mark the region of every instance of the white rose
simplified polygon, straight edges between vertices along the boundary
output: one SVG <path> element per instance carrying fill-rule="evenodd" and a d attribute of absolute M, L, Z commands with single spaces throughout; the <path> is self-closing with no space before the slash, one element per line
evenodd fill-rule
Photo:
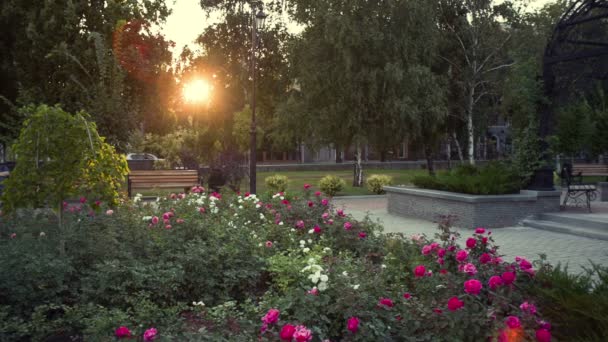
<path fill-rule="evenodd" d="M 318 286 L 318 290 L 321 291 L 325 291 L 328 287 L 327 282 L 321 282 Z"/>
<path fill-rule="evenodd" d="M 310 248 L 307 247 L 303 249 L 303 252 L 306 253 L 310 252 Z"/>
<path fill-rule="evenodd" d="M 326 275 L 322 275 L 321 274 L 320 279 L 322 282 L 327 282 L 328 280 L 328 276 Z"/>

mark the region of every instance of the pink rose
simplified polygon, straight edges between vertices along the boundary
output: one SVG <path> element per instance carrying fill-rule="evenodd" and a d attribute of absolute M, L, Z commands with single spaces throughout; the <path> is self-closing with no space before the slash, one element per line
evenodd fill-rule
<path fill-rule="evenodd" d="M 319 294 L 319 289 L 318 291 L 317 287 L 313 287 L 311 290 L 307 291 L 308 294 L 316 296 Z"/>
<path fill-rule="evenodd" d="M 168 225 L 165 225 L 165 229 L 172 229 L 172 226 L 170 224 L 166 224 Z"/>
<path fill-rule="evenodd" d="M 461 262 L 465 261 L 468 257 L 468 252 L 465 250 L 459 250 L 456 254 L 456 260 L 460 262 Z"/>
<path fill-rule="evenodd" d="M 167 212 L 162 215 L 163 220 L 169 220 L 171 217 L 169 212 Z"/>
<path fill-rule="evenodd" d="M 318 197 L 321 196 L 321 192 L 319 191 L 317 191 L 313 194 Z"/>
<path fill-rule="evenodd" d="M 293 339 L 294 338 L 296 342 L 307 342 L 312 340 L 312 332 L 304 326 L 300 325 L 295 327 L 295 331 L 293 335 Z"/>
<path fill-rule="evenodd" d="M 537 310 L 534 304 L 531 304 L 527 302 L 525 302 L 520 305 L 520 309 L 525 312 L 527 312 L 533 315 L 537 312 Z"/>
<path fill-rule="evenodd" d="M 438 247 L 439 249 L 439 244 L 436 242 L 434 242 L 429 245 L 432 251 L 433 249 L 433 251 L 436 250 Z"/>
<path fill-rule="evenodd" d="M 84 197 L 81 197 L 80 199 L 80 203 L 84 203 L 88 200 Z"/>
<path fill-rule="evenodd" d="M 347 328 L 350 332 L 355 333 L 358 331 L 360 321 L 359 320 L 357 317 L 350 317 L 347 322 Z"/>
<path fill-rule="evenodd" d="M 487 244 L 488 238 L 487 237 L 483 237 L 482 240 L 482 244 L 485 244 L 483 245 Z"/>
<path fill-rule="evenodd" d="M 477 272 L 477 270 L 474 264 L 470 263 L 466 263 L 463 268 L 463 272 L 468 274 L 471 275 L 475 275 Z"/>
<path fill-rule="evenodd" d="M 337 211 L 337 215 L 340 217 L 344 217 L 347 215 L 345 215 L 343 210 L 342 209 L 338 209 Z"/>
<path fill-rule="evenodd" d="M 551 330 L 551 325 L 550 323 L 543 320 L 539 321 L 538 322 L 538 323 L 541 329 L 550 330 Z"/>
<path fill-rule="evenodd" d="M 437 256 L 441 258 L 443 258 L 445 256 L 446 252 L 446 250 L 442 248 L 437 251 Z"/>
<path fill-rule="evenodd" d="M 548 330 L 544 329 L 538 329 L 536 332 L 536 340 L 539 342 L 550 342 L 551 340 L 551 334 Z"/>
<path fill-rule="evenodd" d="M 380 298 L 378 305 L 379 306 L 389 307 L 389 308 L 394 306 L 394 305 L 393 301 L 389 298 Z"/>
<path fill-rule="evenodd" d="M 266 324 L 276 324 L 279 319 L 280 311 L 276 309 L 273 308 L 269 310 L 266 315 L 262 317 L 262 321 Z"/>
<path fill-rule="evenodd" d="M 176 220 L 176 223 L 181 224 L 185 222 L 185 220 L 180 218 Z"/>
<path fill-rule="evenodd" d="M 410 299 L 411 298 L 411 294 L 409 293 L 404 293 L 403 297 L 406 299 Z"/>
<path fill-rule="evenodd" d="M 131 337 L 131 332 L 128 328 L 124 326 L 121 326 L 115 330 L 115 336 L 120 339 L 121 338 Z"/>
<path fill-rule="evenodd" d="M 352 228 L 352 224 L 349 222 L 345 222 L 343 226 L 345 230 L 350 230 Z"/>
<path fill-rule="evenodd" d="M 273 242 L 271 241 L 266 241 L 265 246 L 268 248 L 272 248 L 273 246 Z"/>
<path fill-rule="evenodd" d="M 454 296 L 448 300 L 448 309 L 451 311 L 455 311 L 463 307 L 464 307 L 464 301 L 459 300 L 458 297 Z"/>
<path fill-rule="evenodd" d="M 437 263 L 440 265 L 444 265 L 445 262 L 443 258 L 437 258 Z"/>
<path fill-rule="evenodd" d="M 478 234 L 483 234 L 485 233 L 485 229 L 480 227 L 478 227 L 477 229 L 476 227 L 475 233 Z"/>
<path fill-rule="evenodd" d="M 516 274 L 513 272 L 504 272 L 501 277 L 505 285 L 509 285 L 513 283 L 514 282 L 516 278 Z"/>
<path fill-rule="evenodd" d="M 519 263 L 520 268 L 525 271 L 528 270 L 532 268 L 532 264 L 527 260 L 526 259 L 522 259 Z"/>
<path fill-rule="evenodd" d="M 425 245 L 424 247 L 423 245 L 422 251 L 421 251 L 423 255 L 428 255 L 430 254 L 432 250 L 431 246 L 427 245 Z"/>
<path fill-rule="evenodd" d="M 329 219 L 327 222 L 327 224 L 332 225 L 333 225 L 334 221 L 333 219 Z"/>
<path fill-rule="evenodd" d="M 473 238 L 469 238 L 466 240 L 466 244 L 467 248 L 471 249 L 475 248 L 477 240 Z"/>
<path fill-rule="evenodd" d="M 482 284 L 479 280 L 473 279 L 471 279 L 464 282 L 464 291 L 469 294 L 478 295 L 480 292 L 482 288 Z"/>
<path fill-rule="evenodd" d="M 205 211 L 206 211 L 204 207 L 200 207 L 199 210 L 199 212 L 202 213 L 200 214 L 205 213 Z"/>
<path fill-rule="evenodd" d="M 506 319 L 506 323 L 508 327 L 512 329 L 516 329 L 521 327 L 521 323 L 518 317 L 514 316 L 508 316 Z"/>
<path fill-rule="evenodd" d="M 154 225 L 158 224 L 159 220 L 160 219 L 156 216 L 154 216 L 151 221 L 153 225 Z"/>
<path fill-rule="evenodd" d="M 303 187 L 305 187 L 303 188 L 307 190 L 310 189 L 311 185 L 307 183 L 306 184 L 305 183 Z"/>
<path fill-rule="evenodd" d="M 315 225 L 313 229 L 314 233 L 317 234 L 321 234 L 322 230 L 321 229 L 318 225 Z"/>
<path fill-rule="evenodd" d="M 285 324 L 282 328 L 279 335 L 281 340 L 285 341 L 289 341 L 291 342 L 296 329 L 294 325 L 289 324 Z"/>
<path fill-rule="evenodd" d="M 108 209 L 106 212 L 106 215 L 109 216 L 113 215 L 114 211 L 112 209 Z"/>
<path fill-rule="evenodd" d="M 295 225 L 295 227 L 299 229 L 303 229 L 305 226 L 304 221 L 302 220 L 298 220 Z"/>
<path fill-rule="evenodd" d="M 415 277 L 423 277 L 425 275 L 426 271 L 425 267 L 424 265 L 420 265 L 415 267 L 414 272 Z"/>
<path fill-rule="evenodd" d="M 359 232 L 358 236 L 360 237 L 358 238 L 365 239 L 367 236 L 368 235 L 364 232 Z"/>
<path fill-rule="evenodd" d="M 143 338 L 144 336 L 144 341 L 151 341 L 155 339 L 157 335 L 157 329 L 153 328 L 148 328 L 144 333 Z"/>
<path fill-rule="evenodd" d="M 327 220 L 329 217 L 329 213 L 326 212 L 322 214 L 322 218 L 323 220 Z"/>
<path fill-rule="evenodd" d="M 489 285 L 490 289 L 494 290 L 498 287 L 503 285 L 504 283 L 501 277 L 497 276 L 491 276 L 488 282 L 488 287 Z"/>
<path fill-rule="evenodd" d="M 311 201 L 308 201 L 308 207 L 313 207 L 314 205 L 315 204 Z"/>
<path fill-rule="evenodd" d="M 491 262 L 492 258 L 488 253 L 484 253 L 480 256 L 479 261 L 482 264 L 486 264 L 490 262 Z"/>

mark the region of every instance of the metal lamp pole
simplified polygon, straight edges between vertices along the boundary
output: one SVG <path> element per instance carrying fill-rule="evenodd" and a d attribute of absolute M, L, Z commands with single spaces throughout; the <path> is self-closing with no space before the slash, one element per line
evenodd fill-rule
<path fill-rule="evenodd" d="M 251 104 L 252 116 L 250 131 L 250 163 L 249 167 L 250 187 L 250 193 L 255 194 L 256 192 L 256 178 L 257 174 L 256 169 L 256 155 L 257 150 L 256 135 L 257 131 L 256 124 L 256 57 L 257 31 L 258 27 L 263 28 L 266 15 L 260 7 L 260 8 L 256 15 L 256 7 L 252 7 L 252 28 L 251 32 L 252 36 L 251 57 L 252 88 Z"/>

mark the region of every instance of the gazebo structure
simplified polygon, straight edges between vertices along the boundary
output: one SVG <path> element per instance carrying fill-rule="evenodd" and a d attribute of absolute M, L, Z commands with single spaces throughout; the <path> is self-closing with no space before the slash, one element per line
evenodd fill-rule
<path fill-rule="evenodd" d="M 608 0 L 579 0 L 573 2 L 557 24 L 546 48 L 543 63 L 543 78 L 545 90 L 545 96 L 550 100 L 550 104 L 544 106 L 540 118 L 540 135 L 543 140 L 554 132 L 556 110 L 576 97 L 584 96 L 592 91 L 598 81 L 608 81 Z M 553 173 L 551 167 L 536 172 L 531 188 L 538 190 L 553 190 Z"/>

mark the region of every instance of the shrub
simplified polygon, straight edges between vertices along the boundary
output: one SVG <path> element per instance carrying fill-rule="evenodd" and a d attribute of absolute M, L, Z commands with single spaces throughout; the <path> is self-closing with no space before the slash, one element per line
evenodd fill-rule
<path fill-rule="evenodd" d="M 383 188 L 385 186 L 391 185 L 393 180 L 391 176 L 385 175 L 378 175 L 374 174 L 370 176 L 369 176 L 366 182 L 368 190 L 376 194 L 384 194 L 385 192 Z"/>
<path fill-rule="evenodd" d="M 536 284 L 530 262 L 520 258 L 508 263 L 499 257 L 492 236 L 480 228 L 468 239 L 466 251 L 455 242 L 458 235 L 442 222 L 440 240 L 435 242 L 422 237 L 406 237 L 402 234 L 383 235 L 380 226 L 368 218 L 360 222 L 340 210 L 333 210 L 327 199 L 317 195 L 305 198 L 288 194 L 258 197 L 211 193 L 168 195 L 152 205 L 139 202 L 125 204 L 110 211 L 84 203 L 67 204 L 63 229 L 57 228 L 55 216 L 45 211 L 24 210 L 0 217 L 0 340 L 78 340 L 113 341 L 116 328 L 123 326 L 139 341 L 147 329 L 155 327 L 161 341 L 279 341 L 279 331 L 289 324 L 296 326 L 300 337 L 312 334 L 314 340 L 397 341 L 406 336 L 412 340 L 426 341 L 443 340 L 448 336 L 455 341 L 483 341 L 510 333 L 507 324 L 521 324 L 516 333 L 523 340 L 534 340 L 535 330 L 543 328 L 544 306 L 530 300 L 529 289 Z M 62 256 L 57 247 L 60 240 L 66 240 L 69 247 Z M 528 300 L 527 311 L 519 308 Z M 533 314 L 528 304 L 536 304 Z"/>
<path fill-rule="evenodd" d="M 268 188 L 274 193 L 285 192 L 287 188 L 289 180 L 287 176 L 276 174 L 272 176 L 270 176 L 265 178 L 265 183 Z"/>
<path fill-rule="evenodd" d="M 320 180 L 319 186 L 322 192 L 331 197 L 335 196 L 338 192 L 342 191 L 345 186 L 346 186 L 346 182 L 342 178 L 335 176 L 331 175 L 327 175 Z"/>
<path fill-rule="evenodd" d="M 488 165 L 478 168 L 470 165 L 460 166 L 449 172 L 445 172 L 439 173 L 436 177 L 426 176 L 415 177 L 411 182 L 416 186 L 421 188 L 439 190 L 478 195 L 494 195 L 516 193 L 520 190 L 521 180 L 511 167 L 502 163 L 489 163 Z"/>

